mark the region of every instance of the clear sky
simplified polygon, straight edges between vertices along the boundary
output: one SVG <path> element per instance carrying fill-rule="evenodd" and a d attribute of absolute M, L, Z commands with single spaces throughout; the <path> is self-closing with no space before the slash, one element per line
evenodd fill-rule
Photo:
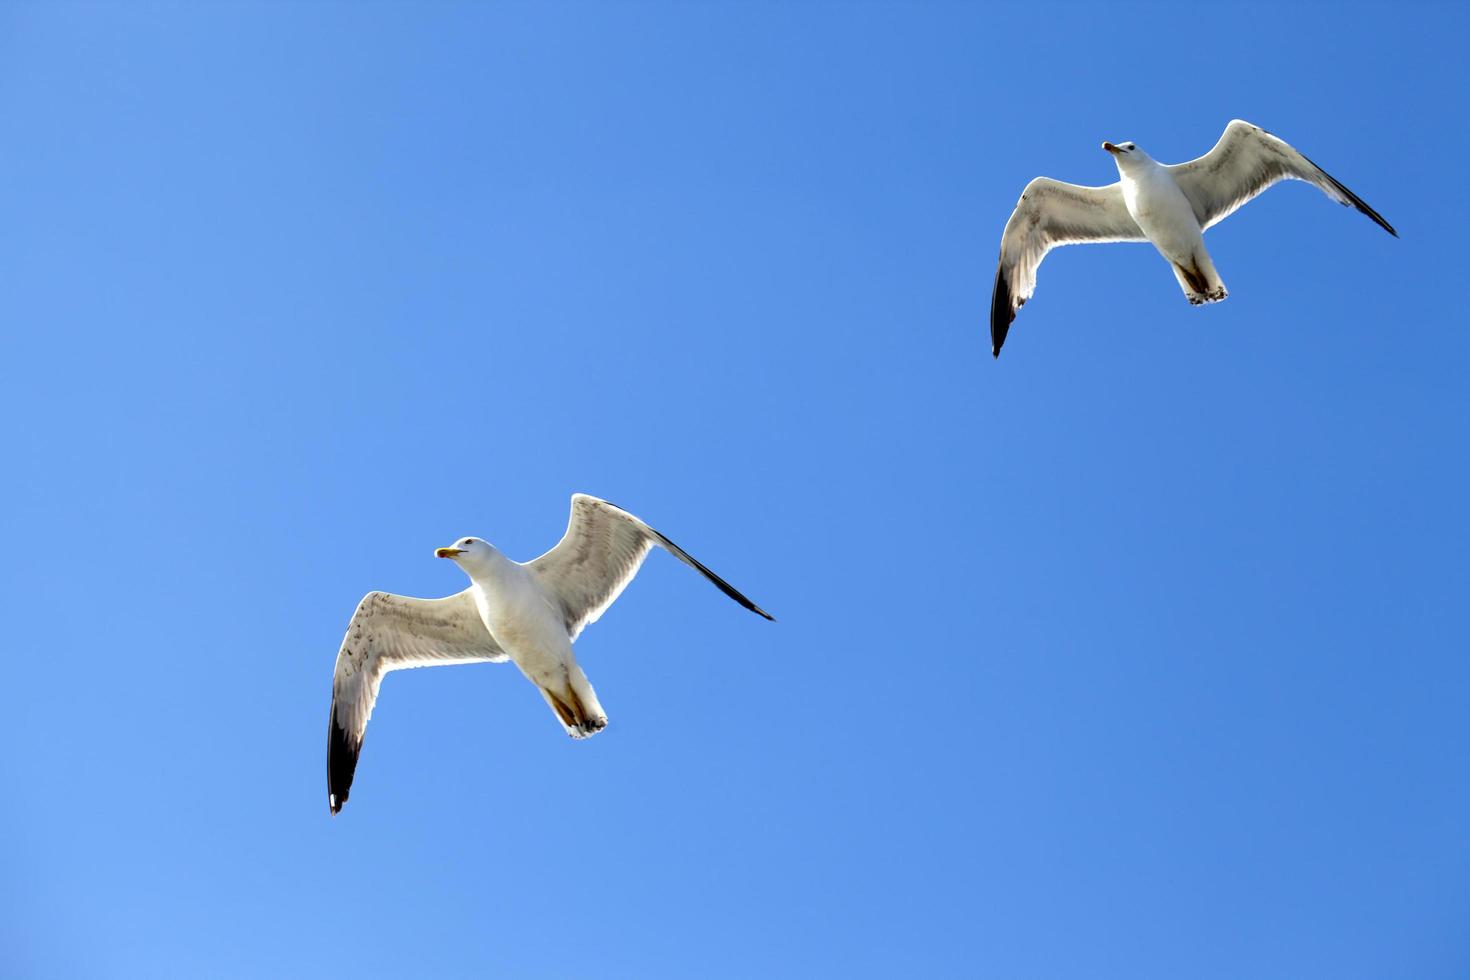
<path fill-rule="evenodd" d="M 32 977 L 494 976 L 515 977 L 1450 978 L 1470 973 L 1470 662 L 1467 658 L 1466 184 L 1431 183 L 1465 168 L 1468 16 L 1462 6 L 1075 7 L 890 4 L 323 4 L 11 4 L 0 7 L 0 415 L 7 673 L 0 695 L 0 973 Z M 387 678 L 345 812 L 327 815 L 325 741 L 333 659 L 353 605 L 369 590 L 445 596 L 466 583 L 432 548 L 473 533 L 526 560 L 557 541 L 574 490 L 614 499 L 661 529 L 779 618 L 764 623 L 661 552 L 577 648 L 612 722 L 592 741 L 573 743 L 510 665 L 411 671 Z M 1117 179 L 1099 141 L 1134 139 L 1164 162 L 1204 153 L 1234 116 L 1278 132 L 1385 214 L 1401 240 L 1302 183 L 1276 187 L 1206 237 L 1231 299 L 1194 310 L 1148 245 L 1055 251 L 996 362 L 986 324 L 1000 232 L 1025 182 L 1039 174 L 1094 185 Z"/>

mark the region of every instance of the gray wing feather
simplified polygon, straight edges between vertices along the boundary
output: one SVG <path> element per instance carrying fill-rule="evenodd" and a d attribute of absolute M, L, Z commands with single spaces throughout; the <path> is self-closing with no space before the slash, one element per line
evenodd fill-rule
<path fill-rule="evenodd" d="M 336 659 L 329 729 L 328 773 L 329 777 L 329 805 L 333 813 L 341 809 L 347 798 L 366 729 L 384 675 L 394 670 L 448 664 L 505 661 L 507 656 L 484 626 L 469 590 L 441 599 L 422 599 L 375 592 L 364 597 L 354 613 Z"/>
<path fill-rule="evenodd" d="M 548 552 L 526 564 L 561 606 L 569 636 L 574 640 L 585 627 L 600 618 L 633 579 L 650 550 L 657 544 L 699 571 L 733 599 L 768 619 L 772 618 L 718 576 L 644 522 L 608 501 L 579 493 L 572 496 L 569 524 L 561 541 Z"/>
<path fill-rule="evenodd" d="M 1126 209 L 1120 183 L 1099 187 L 1080 186 L 1041 177 L 1032 180 L 1023 192 L 1003 232 L 991 313 L 992 353 L 997 356 L 1018 310 L 1034 293 L 1037 270 L 1044 256 L 1053 248 L 1064 245 L 1100 242 L 1147 241 L 1146 237 Z"/>
<path fill-rule="evenodd" d="M 1397 238 L 1396 232 L 1386 220 L 1354 193 L 1290 145 L 1267 131 L 1242 120 L 1232 120 L 1216 145 L 1202 157 L 1167 167 L 1193 207 L 1202 228 L 1212 227 L 1271 186 L 1283 180 L 1300 180 L 1312 184 L 1337 203 L 1356 208 Z"/>

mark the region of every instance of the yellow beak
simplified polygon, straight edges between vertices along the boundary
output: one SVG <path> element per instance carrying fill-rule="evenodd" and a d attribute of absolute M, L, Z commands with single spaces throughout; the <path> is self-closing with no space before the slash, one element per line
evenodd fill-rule
<path fill-rule="evenodd" d="M 448 547 L 442 547 L 435 550 L 435 557 L 440 558 L 453 558 L 462 553 L 463 549 Z"/>
<path fill-rule="evenodd" d="M 1110 153 L 1115 155 L 1122 152 L 1120 148 L 1110 142 L 1105 141 L 1101 145 L 1102 149 Z"/>

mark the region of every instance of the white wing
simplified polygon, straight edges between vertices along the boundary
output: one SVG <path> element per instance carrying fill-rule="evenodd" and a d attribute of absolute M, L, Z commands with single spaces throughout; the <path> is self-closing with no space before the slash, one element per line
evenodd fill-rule
<path fill-rule="evenodd" d="M 1004 230 L 992 302 L 991 329 L 993 355 L 997 357 L 1018 309 L 1033 295 L 1037 268 L 1048 251 L 1057 246 L 1095 242 L 1144 241 L 1148 240 L 1126 209 L 1120 183 L 1099 187 L 1084 187 L 1041 177 L 1029 182 Z"/>
<path fill-rule="evenodd" d="M 441 599 L 421 599 L 376 592 L 365 595 L 353 615 L 337 657 L 333 681 L 333 699 L 329 725 L 328 773 L 329 805 L 335 815 L 347 801 L 369 717 L 373 709 L 384 673 L 400 669 L 447 664 L 503 661 L 508 658 L 484 626 L 469 590 Z"/>
<path fill-rule="evenodd" d="M 585 626 L 597 620 L 631 581 L 653 545 L 661 546 L 690 566 L 694 567 L 726 594 L 746 608 L 766 618 L 773 618 L 701 563 L 638 518 L 606 501 L 581 493 L 572 495 L 570 520 L 564 537 L 554 548 L 525 565 L 560 603 L 567 629 L 574 640 Z"/>
<path fill-rule="evenodd" d="M 1202 228 L 1208 229 L 1277 182 L 1293 179 L 1310 182 L 1339 204 L 1355 207 L 1397 238 L 1396 231 L 1373 209 L 1346 187 L 1288 144 L 1267 131 L 1241 120 L 1232 120 L 1216 145 L 1206 154 L 1194 160 L 1167 167 L 1191 203 Z"/>

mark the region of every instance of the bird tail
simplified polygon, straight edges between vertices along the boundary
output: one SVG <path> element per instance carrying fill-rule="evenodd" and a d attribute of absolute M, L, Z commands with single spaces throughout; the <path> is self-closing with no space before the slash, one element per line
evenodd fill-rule
<path fill-rule="evenodd" d="M 1226 299 L 1228 292 L 1208 255 L 1202 251 L 1197 251 L 1190 258 L 1187 265 L 1176 262 L 1171 263 L 1177 279 L 1191 306 L 1217 302 Z"/>
<path fill-rule="evenodd" d="M 570 736 L 577 739 L 589 737 L 605 728 L 608 720 L 584 676 L 581 685 L 586 691 L 579 694 L 576 683 L 569 681 L 561 691 L 541 686 L 541 693 Z"/>

